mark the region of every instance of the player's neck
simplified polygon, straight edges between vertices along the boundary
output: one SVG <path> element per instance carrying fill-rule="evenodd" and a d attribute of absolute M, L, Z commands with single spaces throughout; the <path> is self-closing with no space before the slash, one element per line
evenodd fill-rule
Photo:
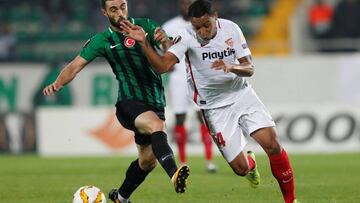
<path fill-rule="evenodd" d="M 210 40 L 214 39 L 216 37 L 218 30 L 217 26 L 213 34 L 214 35 L 212 35 Z"/>
<path fill-rule="evenodd" d="M 121 29 L 115 26 L 111 25 L 110 24 L 110 29 L 113 31 L 117 32 L 121 32 Z"/>
<path fill-rule="evenodd" d="M 212 37 L 210 38 L 213 39 L 216 37 L 217 33 L 218 30 L 216 29 Z"/>

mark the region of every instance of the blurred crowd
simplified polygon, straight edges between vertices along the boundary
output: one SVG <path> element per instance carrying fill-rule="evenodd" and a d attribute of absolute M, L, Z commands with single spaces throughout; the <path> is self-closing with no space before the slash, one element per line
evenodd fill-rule
<path fill-rule="evenodd" d="M 311 33 L 314 38 L 360 38 L 360 28 L 359 24 L 360 20 L 360 0 L 344 0 L 338 1 L 335 5 L 325 0 L 315 0 L 309 9 L 308 16 L 310 28 Z"/>
<path fill-rule="evenodd" d="M 68 60 L 81 49 L 82 45 L 88 38 L 107 27 L 108 24 L 100 11 L 100 0 L 19 0 L 15 3 L 11 0 L 0 0 L 0 61 L 49 61 L 58 59 Z M 256 33 L 257 23 L 254 19 L 258 19 L 264 16 L 271 10 L 271 6 L 275 0 L 212 0 L 218 9 L 221 16 L 233 20 L 241 25 L 246 35 L 250 37 Z M 177 6 L 173 1 L 165 0 L 131 0 L 129 3 L 129 12 L 131 16 L 138 17 L 147 17 L 152 19 L 160 24 L 173 17 L 178 14 Z"/>
<path fill-rule="evenodd" d="M 15 3 L 11 0 L 0 0 L 0 60 L 5 61 L 13 60 L 20 61 L 33 61 L 48 60 L 55 57 L 66 57 L 71 55 L 75 51 L 73 47 L 67 46 L 75 41 L 74 47 L 81 44 L 85 40 L 102 28 L 106 22 L 99 11 L 99 1 L 95 0 L 78 0 L 74 1 L 68 0 L 19 0 Z M 52 50 L 49 50 L 51 44 Z"/>
<path fill-rule="evenodd" d="M 0 61 L 33 61 L 70 60 L 81 49 L 82 45 L 88 38 L 107 27 L 108 23 L 100 11 L 99 0 L 19 0 L 15 3 L 11 0 L 0 0 Z M 314 0 L 309 10 L 308 15 L 310 31 L 314 39 L 345 38 L 360 38 L 360 28 L 357 24 L 360 20 L 360 0 Z M 261 27 L 261 20 L 269 14 L 272 8 L 276 9 L 276 0 L 212 0 L 218 9 L 220 17 L 226 18 L 238 23 L 249 41 L 255 35 Z M 147 17 L 153 19 L 160 24 L 178 14 L 177 8 L 173 1 L 165 0 L 130 0 L 129 5 L 129 12 L 132 17 Z"/>
<path fill-rule="evenodd" d="M 310 33 L 315 41 L 317 51 L 324 52 L 351 52 L 360 51 L 360 28 L 359 24 L 360 20 L 360 0 L 314 0 L 308 11 L 308 21 Z"/>

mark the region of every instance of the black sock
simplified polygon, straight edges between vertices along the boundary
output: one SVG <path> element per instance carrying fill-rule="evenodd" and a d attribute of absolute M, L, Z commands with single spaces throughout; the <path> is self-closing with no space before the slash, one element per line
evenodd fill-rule
<path fill-rule="evenodd" d="M 166 133 L 162 131 L 157 131 L 159 132 L 154 132 L 151 139 L 152 145 L 152 150 L 157 159 L 169 176 L 171 179 L 177 169 L 177 166 L 174 157 L 173 152 L 169 145 L 167 141 L 167 137 Z"/>
<path fill-rule="evenodd" d="M 128 199 L 135 189 L 144 181 L 146 177 L 151 171 L 145 171 L 140 168 L 139 163 L 137 158 L 136 160 L 131 163 L 127 170 L 125 179 L 121 186 L 120 185 L 119 191 L 120 195 L 124 198 Z"/>

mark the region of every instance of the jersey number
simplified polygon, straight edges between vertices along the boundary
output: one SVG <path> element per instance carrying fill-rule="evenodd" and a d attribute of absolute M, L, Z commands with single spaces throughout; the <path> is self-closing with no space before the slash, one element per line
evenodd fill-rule
<path fill-rule="evenodd" d="M 217 132 L 219 133 L 215 133 L 217 134 L 213 136 L 213 139 L 216 144 L 220 147 L 225 147 L 226 142 L 225 141 L 223 137 L 221 132 Z"/>

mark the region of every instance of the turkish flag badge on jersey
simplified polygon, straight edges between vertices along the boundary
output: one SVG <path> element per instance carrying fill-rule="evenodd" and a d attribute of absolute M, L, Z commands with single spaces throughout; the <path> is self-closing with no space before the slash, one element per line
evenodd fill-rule
<path fill-rule="evenodd" d="M 124 45 L 128 48 L 130 48 L 134 46 L 136 42 L 135 40 L 129 37 L 126 37 L 124 41 Z"/>

